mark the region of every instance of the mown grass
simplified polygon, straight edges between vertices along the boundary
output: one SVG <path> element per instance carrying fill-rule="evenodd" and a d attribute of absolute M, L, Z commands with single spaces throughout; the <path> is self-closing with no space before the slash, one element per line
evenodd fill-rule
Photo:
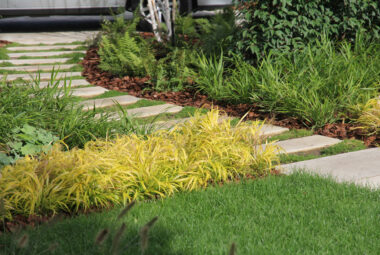
<path fill-rule="evenodd" d="M 273 136 L 268 138 L 268 141 L 281 141 L 291 139 L 304 137 L 313 135 L 313 131 L 312 130 L 302 129 L 292 129 L 288 131 L 278 135 Z"/>
<path fill-rule="evenodd" d="M 76 52 L 78 53 L 71 53 L 59 54 L 51 56 L 22 56 L 16 59 L 44 59 L 49 58 L 47 59 L 58 58 L 68 58 L 72 59 L 69 61 L 74 61 L 75 59 L 79 60 L 74 63 L 78 63 L 85 55 L 84 53 L 80 53 Z"/>
<path fill-rule="evenodd" d="M 108 254 L 112 245 L 111 240 L 122 223 L 126 223 L 126 233 L 121 237 L 120 246 L 124 254 L 140 254 L 137 237 L 140 227 L 155 216 L 159 217 L 157 223 L 150 231 L 148 249 L 145 254 L 227 254 L 231 243 L 236 243 L 238 254 L 377 254 L 380 249 L 380 192 L 345 184 L 338 184 L 330 180 L 303 174 L 294 174 L 289 176 L 271 177 L 254 181 L 247 181 L 208 188 L 204 190 L 178 194 L 168 199 L 138 203 L 123 220 L 116 220 L 122 209 L 117 208 L 109 211 L 80 216 L 55 223 L 41 226 L 14 234 L 4 234 L 0 236 L 0 250 L 5 254 L 40 254 L 53 244 L 57 244 L 55 254 Z M 97 235 L 104 227 L 110 231 L 110 236 L 100 247 L 94 244 Z M 29 235 L 29 243 L 24 249 L 16 248 L 17 242 L 25 233 Z"/>
<path fill-rule="evenodd" d="M 0 48 L 0 60 L 5 60 L 9 59 L 8 52 L 6 49 L 7 48 L 1 47 Z"/>
<path fill-rule="evenodd" d="M 362 150 L 367 148 L 364 143 L 363 141 L 357 140 L 351 140 L 345 139 L 347 140 L 344 140 L 340 143 L 334 145 L 323 149 L 318 153 L 317 154 L 313 153 L 295 154 L 281 154 L 280 156 L 280 160 L 281 164 L 285 164 L 289 163 L 302 161 L 324 157 L 344 153 L 355 151 Z"/>
<path fill-rule="evenodd" d="M 50 52 L 63 51 L 67 51 L 69 53 L 70 51 L 77 50 L 87 50 L 87 48 L 86 46 L 82 46 L 78 45 L 79 46 L 73 49 L 63 48 L 54 49 L 44 50 L 37 50 L 39 49 L 31 50 L 16 50 L 8 51 L 11 53 L 22 53 L 39 52 Z M 9 48 L 9 45 L 8 47 L 5 48 Z"/>
<path fill-rule="evenodd" d="M 56 65 L 55 70 L 55 71 L 64 72 L 79 72 L 83 71 L 83 66 L 79 65 L 77 65 L 67 69 L 62 69 L 61 70 L 60 65 Z M 1 69 L 1 66 L 0 68 L 0 73 L 1 75 L 10 74 L 29 74 L 33 75 L 34 74 L 39 72 L 37 71 L 32 72 L 28 71 L 8 70 Z M 49 72 L 47 71 L 39 71 L 42 72 Z"/>

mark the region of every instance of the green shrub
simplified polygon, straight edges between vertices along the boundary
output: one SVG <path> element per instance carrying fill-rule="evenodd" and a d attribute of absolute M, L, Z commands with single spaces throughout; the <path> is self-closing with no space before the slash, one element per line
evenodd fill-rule
<path fill-rule="evenodd" d="M 261 126 L 260 122 L 248 123 L 241 122 L 235 127 L 231 126 L 230 120 L 219 121 L 218 112 L 214 110 L 204 115 L 198 114 L 186 123 L 177 125 L 173 130 L 162 130 L 146 136 L 131 135 L 127 136 L 120 136 L 113 140 L 99 140 L 87 143 L 83 149 L 75 149 L 64 152 L 56 145 L 53 150 L 36 158 L 27 157 L 17 161 L 14 166 L 6 166 L 2 171 L 0 182 L 0 196 L 3 200 L 5 214 L 0 217 L 11 218 L 13 214 L 32 215 L 44 215 L 62 211 L 75 212 L 81 209 L 102 208 L 135 200 L 165 197 L 177 191 L 192 190 L 205 187 L 211 183 L 228 181 L 248 175 L 261 176 L 268 174 L 274 165 L 278 164 L 278 147 L 271 143 L 266 144 L 265 149 L 261 146 L 263 141 L 259 134 Z"/>
<path fill-rule="evenodd" d="M 380 39 L 380 3 L 376 0 L 343 0 L 338 1 L 334 0 L 318 0 L 314 1 L 302 0 L 250 0 L 238 2 L 244 2 L 240 9 L 244 19 L 242 24 L 242 28 L 238 29 L 239 35 L 235 39 L 237 48 L 236 52 L 243 55 L 251 61 L 262 57 L 270 50 L 275 50 L 281 52 L 303 48 L 308 44 L 319 38 L 320 34 L 325 33 L 330 38 L 339 40 L 343 39 L 353 42 L 356 34 L 359 30 L 363 30 L 366 34 L 376 39 Z"/>

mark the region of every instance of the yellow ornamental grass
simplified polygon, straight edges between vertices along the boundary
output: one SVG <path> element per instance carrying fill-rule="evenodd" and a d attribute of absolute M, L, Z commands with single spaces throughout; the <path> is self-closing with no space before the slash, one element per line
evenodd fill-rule
<path fill-rule="evenodd" d="M 380 99 L 370 99 L 364 106 L 360 107 L 361 109 L 361 113 L 359 117 L 356 121 L 360 126 L 359 128 L 364 130 L 368 135 L 379 134 L 380 134 Z"/>
<path fill-rule="evenodd" d="M 91 208 L 103 208 L 135 200 L 165 197 L 179 191 L 190 190 L 206 187 L 209 183 L 229 180 L 249 174 L 253 176 L 262 176 L 268 173 L 278 161 L 277 153 L 279 149 L 275 144 L 267 144 L 265 149 L 261 146 L 262 140 L 259 135 L 261 125 L 258 121 L 250 124 L 241 122 L 233 129 L 229 120 L 219 121 L 219 114 L 216 109 L 205 115 L 198 114 L 185 124 L 178 125 L 170 131 L 158 131 L 150 135 L 142 137 L 134 135 L 120 136 L 113 140 L 100 140 L 88 142 L 83 149 L 74 149 L 66 152 L 61 150 L 60 146 L 55 146 L 51 152 L 42 155 L 38 158 L 27 158 L 17 161 L 14 166 L 8 166 L 3 169 L 0 181 L 0 198 L 3 202 L 3 217 L 10 218 L 10 214 L 35 215 L 51 214 L 60 211 L 74 212 Z"/>

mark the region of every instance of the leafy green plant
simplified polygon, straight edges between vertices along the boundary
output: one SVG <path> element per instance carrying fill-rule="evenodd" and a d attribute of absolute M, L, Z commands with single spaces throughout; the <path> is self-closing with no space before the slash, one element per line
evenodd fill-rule
<path fill-rule="evenodd" d="M 173 48 L 166 56 L 158 60 L 156 65 L 150 73 L 151 80 L 154 85 L 154 89 L 160 91 L 166 90 L 179 91 L 184 89 L 189 83 L 191 79 L 193 69 L 196 64 L 196 54 L 193 50 L 187 49 Z"/>
<path fill-rule="evenodd" d="M 51 133 L 47 131 L 40 128 L 36 128 L 25 123 L 22 127 L 17 127 L 11 130 L 12 136 L 11 141 L 7 142 L 6 145 L 9 157 L 12 159 L 10 163 L 14 163 L 18 159 L 25 156 L 29 155 L 33 156 L 42 152 L 47 153 L 51 148 L 53 144 L 59 140 L 59 138 Z"/>
<path fill-rule="evenodd" d="M 154 57 L 147 42 L 141 39 L 139 40 L 132 36 L 127 32 L 125 32 L 124 36 L 118 39 L 114 42 L 107 36 L 103 36 L 100 49 L 99 48 L 100 62 L 99 67 L 103 70 L 122 76 L 126 75 L 135 76 L 146 76 L 155 61 Z"/>
<path fill-rule="evenodd" d="M 263 57 L 271 50 L 279 52 L 283 52 L 305 48 L 307 44 L 311 43 L 319 38 L 320 34 L 325 33 L 329 37 L 336 40 L 344 39 L 353 42 L 355 39 L 356 33 L 362 30 L 373 39 L 380 39 L 380 9 L 379 2 L 375 0 L 342 1 L 328 0 L 319 0 L 315 1 L 299 0 L 294 1 L 288 0 L 243 0 L 238 8 L 244 18 L 235 40 L 237 49 L 235 52 L 240 54 L 250 61 L 254 61 Z"/>
<path fill-rule="evenodd" d="M 177 191 L 193 190 L 207 186 L 211 183 L 227 181 L 247 175 L 254 176 L 263 176 L 269 174 L 272 168 L 277 164 L 279 147 L 271 143 L 266 144 L 265 148 L 261 145 L 263 142 L 260 133 L 261 123 L 257 122 L 249 124 L 241 122 L 235 127 L 231 126 L 230 120 L 219 121 L 218 111 L 214 110 L 204 115 L 198 114 L 187 122 L 176 126 L 171 130 L 162 130 L 143 136 L 132 135 L 119 136 L 112 140 L 99 140 L 87 143 L 83 149 L 74 149 L 64 152 L 57 144 L 46 154 L 42 154 L 37 158 L 27 157 L 19 160 L 12 166 L 6 166 L 2 171 L 0 182 L 0 195 L 4 200 L 4 217 L 14 214 L 31 215 L 45 215 L 61 211 L 76 212 L 81 209 L 104 208 L 127 201 L 165 197 Z"/>

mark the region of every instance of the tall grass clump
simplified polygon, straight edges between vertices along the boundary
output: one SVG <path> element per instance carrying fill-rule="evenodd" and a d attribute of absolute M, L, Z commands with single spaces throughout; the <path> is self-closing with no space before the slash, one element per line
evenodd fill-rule
<path fill-rule="evenodd" d="M 358 34 L 355 44 L 343 42 L 336 45 L 324 36 L 314 45 L 310 44 L 304 49 L 288 53 L 269 55 L 260 62 L 258 66 L 253 66 L 243 62 L 239 57 L 235 57 L 234 67 L 223 71 L 221 60 L 213 61 L 201 59 L 199 67 L 203 77 L 196 78 L 196 82 L 201 90 L 212 98 L 234 103 L 241 102 L 253 102 L 259 105 L 266 111 L 285 114 L 297 117 L 304 122 L 307 126 L 320 127 L 327 123 L 331 123 L 349 117 L 351 107 L 360 104 L 364 104 L 370 99 L 378 96 L 380 88 L 380 42 L 366 40 Z"/>
<path fill-rule="evenodd" d="M 372 135 L 380 135 L 380 99 L 378 98 L 374 98 L 376 99 L 371 99 L 366 103 L 355 108 L 359 108 L 359 112 L 358 116 L 355 120 L 355 123 L 359 125 L 359 128 L 363 130 L 365 134 Z"/>
<path fill-rule="evenodd" d="M 268 143 L 265 148 L 260 145 L 262 141 L 259 135 L 260 127 L 259 122 L 249 124 L 241 123 L 233 129 L 229 120 L 218 121 L 219 114 L 214 110 L 205 115 L 198 114 L 186 123 L 178 125 L 172 130 L 158 131 L 146 136 L 130 135 L 120 136 L 112 140 L 104 139 L 88 142 L 83 149 L 76 148 L 69 151 L 63 151 L 56 145 L 53 150 L 36 158 L 27 157 L 16 162 L 15 166 L 8 166 L 3 169 L 0 181 L 0 196 L 3 200 L 5 211 L 4 217 L 8 218 L 15 214 L 30 215 L 45 215 L 61 211 L 76 212 L 81 209 L 100 208 L 135 200 L 165 197 L 179 191 L 188 191 L 205 187 L 211 183 L 228 181 L 248 175 L 257 177 L 267 175 L 278 160 L 277 154 L 279 147 Z"/>
<path fill-rule="evenodd" d="M 37 78 L 33 84 L 18 85 L 4 82 L 0 83 L 0 144 L 5 144 L 13 139 L 12 130 L 16 128 L 22 128 L 25 124 L 48 131 L 57 136 L 66 143 L 69 148 L 77 147 L 82 147 L 88 141 L 97 138 L 111 136 L 115 133 L 128 133 L 132 131 L 136 131 L 137 124 L 133 124 L 133 120 L 123 118 L 125 121 L 117 122 L 108 122 L 106 113 L 97 119 L 95 111 L 82 111 L 82 107 L 79 107 L 75 98 L 70 95 L 70 81 L 62 88 L 58 87 L 59 81 L 54 80 L 57 73 L 52 73 L 52 81 L 50 86 L 46 88 L 40 88 L 40 83 Z"/>

